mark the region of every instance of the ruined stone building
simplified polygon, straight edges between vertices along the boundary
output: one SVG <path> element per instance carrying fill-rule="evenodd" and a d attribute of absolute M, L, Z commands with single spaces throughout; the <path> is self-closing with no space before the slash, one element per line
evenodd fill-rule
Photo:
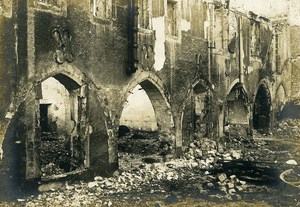
<path fill-rule="evenodd" d="M 180 155 L 191 141 L 205 137 L 216 139 L 227 133 L 251 136 L 253 129 L 265 133 L 270 133 L 276 115 L 288 101 L 299 97 L 300 60 L 299 31 L 299 0 L 289 1 L 292 5 L 286 16 L 270 19 L 251 13 L 242 13 L 230 7 L 230 1 L 195 0 L 13 0 L 0 0 L 0 48 L 0 79 L 0 115 L 1 171 L 4 181 L 38 179 L 42 176 L 41 167 L 46 161 L 40 158 L 47 148 L 49 140 L 60 140 L 55 147 L 61 147 L 60 155 L 53 151 L 53 156 L 67 157 L 64 172 L 86 169 L 89 175 L 109 175 L 118 168 L 117 134 L 121 115 L 127 98 L 137 86 L 147 94 L 151 102 L 157 124 L 152 128 L 166 134 L 175 147 L 174 155 Z"/>

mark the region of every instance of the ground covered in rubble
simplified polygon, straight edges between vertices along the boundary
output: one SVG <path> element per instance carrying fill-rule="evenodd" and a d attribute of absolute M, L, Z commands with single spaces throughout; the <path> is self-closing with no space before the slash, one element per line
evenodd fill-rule
<path fill-rule="evenodd" d="M 44 185 L 41 193 L 30 196 L 22 197 L 13 202 L 2 203 L 0 206 L 118 206 L 222 206 L 270 206 L 300 206 L 300 190 L 283 183 L 279 178 L 280 173 L 289 169 L 293 169 L 299 182 L 300 170 L 299 166 L 300 160 L 300 142 L 299 138 L 300 130 L 299 121 L 290 120 L 280 122 L 273 134 L 255 134 L 254 139 L 239 137 L 224 138 L 217 140 L 203 138 L 190 144 L 181 158 L 172 158 L 173 150 L 167 139 L 156 133 L 148 133 L 136 132 L 120 138 L 119 145 L 120 168 L 111 178 L 95 177 L 93 181 L 71 181 L 60 183 L 53 183 L 49 185 Z"/>

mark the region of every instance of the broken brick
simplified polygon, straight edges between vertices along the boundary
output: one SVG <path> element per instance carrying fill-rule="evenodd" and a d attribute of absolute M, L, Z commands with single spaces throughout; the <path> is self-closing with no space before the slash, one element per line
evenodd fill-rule
<path fill-rule="evenodd" d="M 224 173 L 220 173 L 222 174 L 218 174 L 217 176 L 220 182 L 224 182 L 227 178 L 227 175 Z"/>

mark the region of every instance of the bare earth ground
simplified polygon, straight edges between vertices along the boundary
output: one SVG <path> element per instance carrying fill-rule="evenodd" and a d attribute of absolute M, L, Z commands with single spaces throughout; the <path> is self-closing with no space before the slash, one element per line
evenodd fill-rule
<path fill-rule="evenodd" d="M 300 206 L 300 190 L 285 184 L 279 179 L 280 173 L 288 169 L 293 169 L 300 177 L 300 143 L 298 123 L 293 122 L 278 126 L 273 135 L 255 135 L 253 141 L 237 137 L 227 140 L 221 145 L 214 141 L 204 139 L 191 144 L 181 159 L 175 159 L 170 156 L 173 149 L 167 145 L 161 146 L 161 140 L 154 134 L 140 133 L 138 137 L 131 134 L 120 139 L 120 170 L 115 172 L 112 178 L 95 177 L 94 181 L 78 181 L 52 184 L 43 186 L 47 191 L 19 198 L 13 201 L 0 203 L 0 206 L 121 206 L 152 206 L 156 207 L 165 206 L 268 206 Z M 285 163 L 290 160 L 290 164 Z"/>

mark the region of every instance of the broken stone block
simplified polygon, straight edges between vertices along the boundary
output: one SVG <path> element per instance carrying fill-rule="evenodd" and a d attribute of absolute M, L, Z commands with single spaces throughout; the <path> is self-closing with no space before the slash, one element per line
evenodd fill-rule
<path fill-rule="evenodd" d="M 228 190 L 228 193 L 231 195 L 235 195 L 236 194 L 236 190 L 233 188 L 232 188 Z"/>
<path fill-rule="evenodd" d="M 173 178 L 173 180 L 178 180 L 179 178 L 179 177 L 176 173 Z"/>
<path fill-rule="evenodd" d="M 59 189 L 63 187 L 63 183 L 55 182 L 51 183 L 43 184 L 38 187 L 38 191 L 40 192 L 44 192 L 48 191 L 55 190 Z"/>
<path fill-rule="evenodd" d="M 255 159 L 251 156 L 249 156 L 248 155 L 247 160 L 251 162 L 255 161 Z"/>
<path fill-rule="evenodd" d="M 285 164 L 292 165 L 297 165 L 297 162 L 294 160 L 289 160 L 285 162 L 287 163 Z"/>
<path fill-rule="evenodd" d="M 113 174 L 114 177 L 118 177 L 120 174 L 118 170 L 116 170 Z"/>
<path fill-rule="evenodd" d="M 218 174 L 217 176 L 219 180 L 219 181 L 223 183 L 227 178 L 227 175 L 224 173 L 220 173 L 222 174 Z"/>
<path fill-rule="evenodd" d="M 212 157 L 207 158 L 205 161 L 207 164 L 210 164 L 214 162 L 214 158 Z"/>
<path fill-rule="evenodd" d="M 198 166 L 198 163 L 196 162 L 192 162 L 191 165 L 192 169 L 193 168 Z"/>
<path fill-rule="evenodd" d="M 196 149 L 195 152 L 195 156 L 198 158 L 203 156 L 203 154 L 201 150 L 200 149 Z"/>
<path fill-rule="evenodd" d="M 190 143 L 190 147 L 193 148 L 195 148 L 196 147 L 194 143 Z"/>
<path fill-rule="evenodd" d="M 228 194 L 226 194 L 225 198 L 226 196 L 226 199 L 230 200 L 234 200 L 232 198 L 232 195 Z"/>
<path fill-rule="evenodd" d="M 246 185 L 246 181 L 244 181 L 240 180 L 240 184 L 242 185 Z"/>
<path fill-rule="evenodd" d="M 109 187 L 113 185 L 113 183 L 111 181 L 107 180 L 105 180 L 104 183 L 105 186 Z"/>
<path fill-rule="evenodd" d="M 231 153 L 232 158 L 236 159 L 240 159 L 241 157 L 241 150 L 232 150 Z"/>
<path fill-rule="evenodd" d="M 95 182 L 89 182 L 88 184 L 88 188 L 93 188 L 99 185 L 98 184 L 98 183 L 94 181 Z"/>
<path fill-rule="evenodd" d="M 228 182 L 230 183 L 227 183 L 228 188 L 231 189 L 235 187 L 234 183 Z"/>
<path fill-rule="evenodd" d="M 96 181 L 102 181 L 104 179 L 100 176 L 97 176 L 93 179 Z"/>
<path fill-rule="evenodd" d="M 217 184 L 221 187 L 225 187 L 227 185 L 225 184 L 227 183 L 218 181 Z"/>
<path fill-rule="evenodd" d="M 237 183 L 238 177 L 237 179 L 236 175 L 231 175 L 230 178 L 232 183 Z"/>
<path fill-rule="evenodd" d="M 228 161 L 232 160 L 232 158 L 230 154 L 228 153 L 227 153 L 223 155 L 223 159 Z"/>
<path fill-rule="evenodd" d="M 174 176 L 174 173 L 172 172 L 168 172 L 167 175 L 167 180 L 172 180 Z"/>
<path fill-rule="evenodd" d="M 68 190 L 73 190 L 75 187 L 71 185 L 68 185 L 66 182 L 65 188 Z"/>
<path fill-rule="evenodd" d="M 209 188 L 213 188 L 214 186 L 214 184 L 210 182 L 209 183 L 208 182 L 206 186 Z"/>
<path fill-rule="evenodd" d="M 245 189 L 241 186 L 236 186 L 237 190 L 239 191 L 243 191 Z"/>
<path fill-rule="evenodd" d="M 220 190 L 221 191 L 227 193 L 227 188 L 224 186 L 223 186 L 219 188 Z"/>

